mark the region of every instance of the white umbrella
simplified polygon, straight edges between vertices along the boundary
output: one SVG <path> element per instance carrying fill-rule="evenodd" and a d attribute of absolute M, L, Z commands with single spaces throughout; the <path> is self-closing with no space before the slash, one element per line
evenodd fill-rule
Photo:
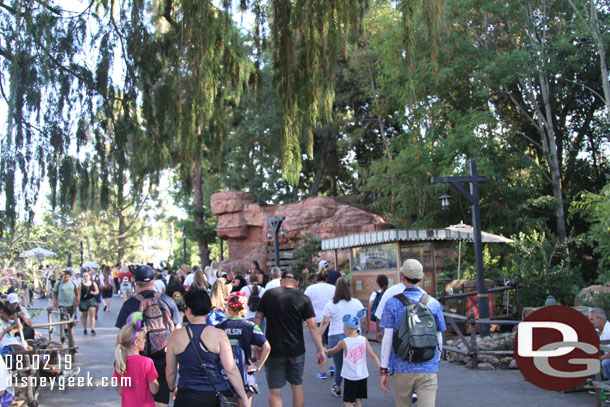
<path fill-rule="evenodd" d="M 100 266 L 96 263 L 92 261 L 87 261 L 83 263 L 81 267 L 86 267 L 98 269 L 99 267 Z"/>
<path fill-rule="evenodd" d="M 483 243 L 510 243 L 515 242 L 511 239 L 509 239 L 502 236 L 486 232 L 481 231 L 481 239 Z M 462 223 L 455 225 L 451 225 L 445 229 L 456 231 L 469 233 L 473 239 L 474 231 L 472 226 Z M 461 260 L 462 242 L 460 239 L 459 243 L 458 264 L 458 279 L 462 278 L 461 277 Z"/>
<path fill-rule="evenodd" d="M 512 239 L 506 238 L 502 236 L 482 231 L 481 232 L 482 243 L 510 243 L 514 242 Z M 456 231 L 463 232 L 473 235 L 474 234 L 472 226 L 462 223 L 455 225 L 448 226 L 447 229 Z"/>
<path fill-rule="evenodd" d="M 56 253 L 46 249 L 38 247 L 35 248 L 27 251 L 26 251 L 20 254 L 20 257 L 37 257 L 41 256 L 46 257 L 54 257 L 58 255 Z"/>

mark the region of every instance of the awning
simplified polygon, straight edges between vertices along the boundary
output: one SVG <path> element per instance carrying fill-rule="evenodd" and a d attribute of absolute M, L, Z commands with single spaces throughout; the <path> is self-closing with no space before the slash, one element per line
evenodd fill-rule
<path fill-rule="evenodd" d="M 473 242 L 473 236 L 472 228 L 465 228 L 466 225 L 456 225 L 441 229 L 426 229 L 388 230 L 356 234 L 329 239 L 322 240 L 322 250 L 327 250 L 340 249 L 400 241 L 462 241 Z M 486 232 L 482 232 L 482 241 L 486 243 L 507 243 L 512 242 L 512 240 Z"/>

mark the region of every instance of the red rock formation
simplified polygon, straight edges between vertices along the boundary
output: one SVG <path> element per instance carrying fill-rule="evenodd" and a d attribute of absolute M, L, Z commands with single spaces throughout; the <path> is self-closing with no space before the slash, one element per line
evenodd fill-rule
<path fill-rule="evenodd" d="M 603 305 L 597 302 L 594 297 L 600 294 L 610 295 L 610 282 L 603 285 L 593 285 L 582 289 L 579 293 L 575 298 L 574 304 L 575 306 L 586 305 L 590 306 L 590 305 L 599 307 Z"/>
<path fill-rule="evenodd" d="M 349 234 L 382 230 L 392 228 L 381 217 L 354 207 L 342 204 L 329 197 L 314 197 L 301 201 L 281 206 L 261 206 L 255 203 L 253 194 L 236 191 L 222 191 L 211 196 L 211 206 L 213 214 L 218 216 L 217 234 L 222 239 L 227 240 L 230 260 L 223 266 L 249 267 L 246 261 L 257 260 L 263 269 L 266 269 L 267 253 L 273 251 L 273 240 L 268 240 L 266 236 L 270 228 L 266 221 L 276 216 L 285 216 L 286 220 L 282 224 L 286 235 L 280 238 L 280 249 L 293 248 L 300 239 L 300 236 L 308 232 L 322 239 L 332 238 Z"/>

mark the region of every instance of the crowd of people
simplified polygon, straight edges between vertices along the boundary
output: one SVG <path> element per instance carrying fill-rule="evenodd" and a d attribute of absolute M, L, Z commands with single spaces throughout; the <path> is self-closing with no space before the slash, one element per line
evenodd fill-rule
<path fill-rule="evenodd" d="M 282 406 L 281 389 L 290 384 L 293 406 L 305 406 L 303 382 L 305 359 L 304 324 L 316 347 L 315 359 L 320 368 L 315 377 L 322 380 L 334 375 L 330 392 L 348 405 L 360 406 L 367 397 L 368 377 L 367 354 L 379 369 L 381 390 L 389 391 L 389 375 L 393 375 L 396 405 L 410 407 L 415 393 L 419 396 L 419 406 L 435 405 L 438 366 L 441 340 L 431 360 L 424 362 L 408 362 L 395 356 L 390 343 L 406 309 L 404 303 L 391 296 L 402 293 L 413 303 L 425 298 L 435 320 L 438 337 L 446 329 L 440 304 L 432 298 L 424 297 L 425 293 L 417 284 L 423 279 L 423 268 L 417 260 L 406 261 L 401 268 L 401 282 L 387 289 L 387 281 L 380 278 L 376 314 L 383 340 L 381 355 L 376 355 L 365 337 L 361 336 L 361 322 L 366 316 L 366 309 L 358 299 L 352 298 L 348 280 L 322 260 L 313 283 L 304 292 L 298 291 L 299 281 L 295 273 L 274 267 L 269 271 L 269 279 L 254 263 L 251 270 L 243 274 L 235 271 L 223 273 L 213 264 L 205 269 L 181 270 L 167 274 L 146 265 L 120 275 L 121 290 L 134 291 L 138 295 L 130 295 L 120 309 L 116 323 L 120 331 L 117 341 L 115 375 L 136 375 L 135 386 L 118 390 L 124 406 L 166 404 L 173 400 L 175 406 L 185 406 L 205 400 L 206 405 L 215 405 L 221 397 L 236 397 L 240 406 L 249 406 L 254 395 L 260 392 L 255 375 L 264 368 L 268 390 L 269 406 Z M 137 355 L 147 357 L 149 361 L 142 361 Z"/>
<path fill-rule="evenodd" d="M 320 366 L 314 377 L 321 380 L 333 377 L 330 392 L 349 406 L 360 406 L 367 397 L 368 380 L 367 355 L 379 369 L 379 387 L 388 393 L 392 377 L 395 406 L 411 406 L 416 399 L 420 407 L 435 406 L 438 383 L 437 376 L 442 345 L 442 332 L 446 330 L 441 304 L 418 286 L 424 277 L 422 263 L 408 258 L 400 268 L 400 282 L 390 287 L 386 275 L 377 276 L 378 290 L 373 291 L 369 299 L 370 319 L 375 322 L 381 353 L 376 355 L 367 339 L 361 335 L 361 326 L 367 313 L 362 303 L 352 296 L 348 279 L 330 268 L 327 260 L 321 260 L 304 293 L 298 290 L 299 281 L 295 273 L 272 267 L 268 275 L 261 271 L 257 262 L 244 274 L 238 269 L 221 271 L 216 261 L 206 268 L 155 269 L 150 265 L 72 269 L 46 274 L 47 282 L 40 295 L 48 295 L 54 309 L 59 310 L 62 318 L 76 318 L 79 310 L 84 335 L 96 335 L 95 326 L 100 306 L 108 313 L 114 296 L 123 296 L 115 326 L 120 329 L 116 340 L 114 377 L 131 377 L 131 386 L 117 389 L 124 407 L 165 405 L 172 401 L 178 407 L 199 404 L 217 406 L 221 397 L 236 398 L 239 406 L 251 406 L 253 396 L 261 392 L 255 380 L 257 373 L 263 370 L 266 378 L 269 406 L 282 406 L 281 389 L 290 384 L 293 406 L 305 406 L 303 382 L 305 359 L 304 324 L 316 347 L 315 361 Z M 3 354 L 28 349 L 35 335 L 30 314 L 25 306 L 31 304 L 29 287 L 22 287 L 20 274 L 12 274 L 8 281 L 8 292 L 0 297 L 0 348 Z M 395 333 L 400 330 L 406 314 L 416 304 L 424 304 L 433 321 L 435 340 L 430 356 L 422 360 L 406 358 L 396 350 Z M 603 341 L 610 341 L 610 324 L 603 309 L 595 308 L 590 311 L 589 319 Z M 600 357 L 603 375 L 610 378 L 610 353 Z M 61 371 L 46 370 L 40 374 L 61 376 Z"/>
<path fill-rule="evenodd" d="M 392 296 L 402 293 L 411 301 L 418 302 L 425 293 L 417 285 L 423 278 L 422 266 L 415 260 L 406 262 L 401 269 L 401 283 L 388 288 L 387 279 L 377 279 L 380 289 L 370 301 L 378 305 L 373 311 L 377 318 L 379 333 L 383 337 L 381 355 L 375 355 L 368 341 L 361 334 L 361 323 L 367 311 L 358 299 L 352 298 L 348 279 L 330 267 L 328 261 L 321 260 L 309 286 L 304 292 L 298 291 L 299 281 L 295 273 L 272 267 L 266 275 L 255 261 L 246 273 L 236 269 L 222 271 L 215 260 L 205 269 L 184 266 L 172 272 L 166 268 L 155 268 L 151 265 L 70 269 L 48 273 L 45 294 L 64 319 L 80 319 L 84 335 L 96 335 L 95 328 L 99 310 L 110 312 L 113 296 L 124 297 L 115 325 L 119 330 L 116 342 L 114 376 L 131 376 L 132 386 L 117 389 L 125 406 L 149 406 L 167 404 L 173 399 L 176 406 L 192 405 L 195 400 L 207 400 L 212 406 L 221 397 L 237 397 L 240 406 L 250 406 L 253 396 L 260 392 L 256 380 L 257 373 L 264 369 L 270 406 L 282 406 L 281 389 L 289 383 L 292 395 L 292 406 L 305 405 L 303 382 L 305 359 L 304 324 L 316 347 L 315 361 L 320 366 L 314 377 L 321 379 L 333 378 L 330 392 L 347 404 L 360 406 L 367 395 L 367 354 L 380 369 L 380 387 L 389 392 L 388 374 L 394 375 L 396 405 L 409 406 L 415 391 L 419 396 L 419 406 L 433 406 L 436 389 L 436 373 L 438 369 L 438 354 L 428 363 L 410 363 L 395 357 L 390 341 L 406 307 Z M 31 320 L 24 306 L 11 313 L 19 325 L 20 335 L 28 337 Z M 427 303 L 434 313 L 439 334 L 445 327 L 440 304 L 432 299 Z M 17 286 L 11 289 L 6 301 L 7 307 L 20 301 Z M 8 331 L 0 334 L 0 339 L 13 340 Z M 29 293 L 25 292 L 23 300 L 27 305 Z M 0 314 L 8 318 L 8 311 Z"/>

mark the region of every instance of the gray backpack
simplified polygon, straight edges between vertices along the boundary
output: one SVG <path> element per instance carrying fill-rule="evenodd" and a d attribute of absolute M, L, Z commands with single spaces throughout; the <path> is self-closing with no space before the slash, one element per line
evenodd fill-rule
<path fill-rule="evenodd" d="M 394 297 L 403 303 L 406 307 L 402 320 L 397 330 L 395 330 L 393 337 L 393 350 L 398 357 L 404 360 L 415 363 L 428 361 L 434 358 L 435 352 L 438 344 L 437 337 L 436 323 L 434 317 L 427 305 L 430 298 L 429 294 L 424 294 L 418 303 L 414 304 L 402 292 Z"/>

